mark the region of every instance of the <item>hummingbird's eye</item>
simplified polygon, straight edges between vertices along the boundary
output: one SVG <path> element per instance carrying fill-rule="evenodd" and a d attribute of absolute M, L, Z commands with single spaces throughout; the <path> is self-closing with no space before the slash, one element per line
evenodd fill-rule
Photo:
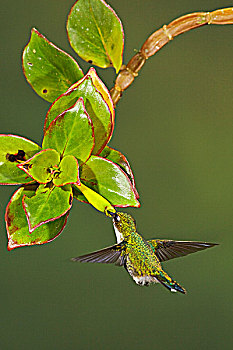
<path fill-rule="evenodd" d="M 115 221 L 120 222 L 121 220 L 119 216 L 120 215 L 115 214 L 115 218 L 114 216 Z"/>

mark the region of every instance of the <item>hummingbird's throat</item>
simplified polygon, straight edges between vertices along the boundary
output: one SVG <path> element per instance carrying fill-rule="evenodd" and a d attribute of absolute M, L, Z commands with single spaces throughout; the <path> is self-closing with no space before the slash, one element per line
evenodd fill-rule
<path fill-rule="evenodd" d="M 118 229 L 115 222 L 114 221 L 114 217 L 113 220 L 113 225 L 117 241 L 117 243 L 119 243 L 123 241 L 124 239 L 123 235 L 122 234 Z"/>

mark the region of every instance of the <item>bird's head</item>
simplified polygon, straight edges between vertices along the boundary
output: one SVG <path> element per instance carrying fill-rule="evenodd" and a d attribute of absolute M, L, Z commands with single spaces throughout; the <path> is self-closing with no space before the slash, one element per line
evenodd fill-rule
<path fill-rule="evenodd" d="M 126 213 L 120 212 L 116 212 L 111 214 L 113 223 L 115 230 L 118 230 L 121 234 L 123 239 L 131 234 L 136 231 L 136 223 L 132 216 Z"/>

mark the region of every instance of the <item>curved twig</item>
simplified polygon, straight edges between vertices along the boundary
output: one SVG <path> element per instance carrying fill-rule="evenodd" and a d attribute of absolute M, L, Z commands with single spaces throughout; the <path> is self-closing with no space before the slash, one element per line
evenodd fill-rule
<path fill-rule="evenodd" d="M 229 8 L 219 9 L 212 12 L 199 12 L 193 13 L 180 17 L 156 31 L 147 39 L 137 54 L 133 56 L 126 66 L 122 66 L 122 69 L 116 79 L 114 87 L 110 91 L 110 92 L 114 105 L 116 105 L 120 99 L 124 90 L 125 90 L 131 85 L 138 73 L 145 63 L 147 59 L 156 53 L 166 44 L 178 35 L 198 27 L 209 24 L 233 24 L 233 7 Z"/>

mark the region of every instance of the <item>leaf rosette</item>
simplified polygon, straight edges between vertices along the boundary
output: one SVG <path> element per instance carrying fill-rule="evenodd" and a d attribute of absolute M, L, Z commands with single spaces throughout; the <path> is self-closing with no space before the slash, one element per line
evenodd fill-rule
<path fill-rule="evenodd" d="M 109 216 L 108 212 L 115 212 L 115 207 L 140 207 L 133 174 L 129 163 L 124 155 L 108 146 L 113 132 L 115 115 L 114 106 L 108 90 L 92 67 L 85 76 L 76 61 L 69 55 L 57 47 L 35 29 L 32 29 L 31 37 L 23 53 L 23 68 L 26 79 L 38 95 L 52 103 L 46 116 L 44 126 L 44 135 L 41 147 L 33 142 L 22 137 L 14 135 L 0 135 L 0 184 L 23 184 L 14 194 L 7 207 L 5 217 L 8 236 L 8 250 L 25 245 L 43 244 L 51 241 L 59 235 L 65 226 L 74 198 L 82 202 L 88 203 L 98 210 Z M 115 12 L 102 0 L 78 0 L 72 8 L 67 21 L 67 32 L 72 47 L 84 59 L 103 68 L 113 66 L 117 72 L 121 67 L 124 42 L 124 35 L 122 25 Z"/>
<path fill-rule="evenodd" d="M 7 208 L 6 215 L 6 221 L 8 233 L 8 250 L 23 245 L 43 244 L 50 241 L 57 237 L 65 225 L 67 216 L 71 208 L 73 199 L 91 204 L 98 210 L 106 213 L 107 209 L 114 212 L 116 207 L 139 206 L 138 197 L 132 171 L 126 158 L 119 152 L 107 146 L 112 134 L 114 125 L 114 108 L 107 89 L 92 68 L 81 80 L 70 88 L 53 103 L 46 116 L 42 148 L 31 141 L 12 135 L 4 135 L 0 136 L 1 151 L 0 156 L 3 161 L 0 170 L 1 183 L 14 184 L 20 183 L 25 184 L 13 196 Z"/>

